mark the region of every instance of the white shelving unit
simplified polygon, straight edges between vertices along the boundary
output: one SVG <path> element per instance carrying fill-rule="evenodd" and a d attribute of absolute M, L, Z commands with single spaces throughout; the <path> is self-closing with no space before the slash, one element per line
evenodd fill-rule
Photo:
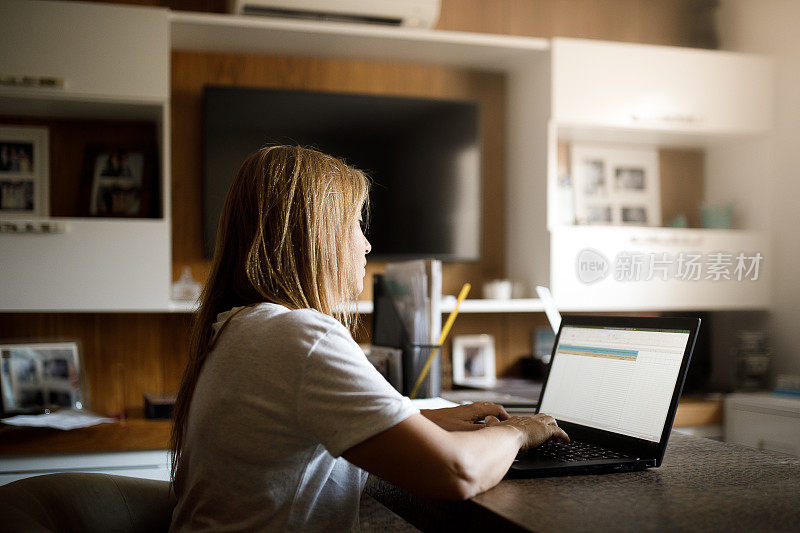
<path fill-rule="evenodd" d="M 2 75 L 58 78 L 64 83 L 61 88 L 0 87 L 0 114 L 30 117 L 147 121 L 155 124 L 158 145 L 161 219 L 49 218 L 64 231 L 56 234 L 0 233 L 0 269 L 4 274 L 0 289 L 0 311 L 149 311 L 166 309 L 171 273 L 169 75 L 169 35 L 168 10 L 161 9 L 60 2 L 7 0 L 0 4 L 0 71 Z"/>
<path fill-rule="evenodd" d="M 559 306 L 570 310 L 606 311 L 759 309 L 770 306 L 771 238 L 765 231 L 767 189 L 760 185 L 760 177 L 772 171 L 766 145 L 773 121 L 773 67 L 771 59 L 754 55 L 683 48 L 558 38 L 552 41 L 551 66 L 552 87 L 548 135 L 548 181 L 547 223 L 550 234 L 550 287 Z M 576 141 L 636 146 L 697 149 L 705 152 L 705 201 L 709 203 L 734 203 L 740 230 L 714 230 L 619 226 L 565 226 L 558 210 L 557 143 Z M 721 252 L 752 257 L 759 253 L 763 256 L 757 280 L 716 280 L 703 278 L 697 281 L 649 279 L 639 281 L 615 280 L 614 261 L 617 254 L 667 254 L 674 259 L 680 252 L 709 254 Z M 600 281 L 587 283 L 579 277 L 580 259 L 585 250 L 602 255 L 611 271 Z M 529 282 L 537 278 L 522 255 L 511 256 L 509 268 L 511 276 Z M 522 228 L 539 222 L 539 217 L 519 208 L 513 216 Z M 510 191 L 517 196 L 524 195 L 526 185 L 510 180 Z"/>
<path fill-rule="evenodd" d="M 437 65 L 502 73 L 506 79 L 506 236 L 505 240 L 506 276 L 524 284 L 532 295 L 534 285 L 551 285 L 563 310 L 655 310 L 672 308 L 663 297 L 633 300 L 581 292 L 559 294 L 559 279 L 574 266 L 574 259 L 551 237 L 565 235 L 570 247 L 579 243 L 581 229 L 554 225 L 553 185 L 556 178 L 556 149 L 558 140 L 594 140 L 705 148 L 707 161 L 706 196 L 710 201 L 738 201 L 746 230 L 760 231 L 765 192 L 760 191 L 753 173 L 770 167 L 765 139 L 771 124 L 771 65 L 765 58 L 723 52 L 563 39 L 554 40 L 341 23 L 297 21 L 226 15 L 174 12 L 161 9 L 58 2 L 9 0 L 0 7 L 0 57 L 3 73 L 56 76 L 66 80 L 64 90 L 0 89 L 0 112 L 38 116 L 141 118 L 157 122 L 160 134 L 163 217 L 131 235 L 115 234 L 115 228 L 131 230 L 142 221 L 65 219 L 68 231 L 61 235 L 0 235 L 3 254 L 0 265 L 17 286 L 34 288 L 23 294 L 6 283 L 0 285 L 2 310 L 134 310 L 188 312 L 192 305 L 170 302 L 169 69 L 169 49 L 382 61 Z M 472 300 L 465 302 L 462 312 L 531 312 L 543 310 L 537 299 L 500 301 Z M 720 301 L 712 290 L 708 298 L 692 300 L 691 293 L 679 302 L 679 307 L 714 309 Z M 47 241 L 48 237 L 84 240 L 80 257 Z M 742 299 L 744 309 L 767 305 L 760 291 L 756 298 Z M 105 235 L 92 249 L 85 228 Z M 748 233 L 747 240 L 762 240 L 757 246 L 768 251 L 769 238 Z M 60 266 L 50 272 L 28 266 L 37 263 Z M 609 228 L 609 234 L 636 230 Z M 639 292 L 646 295 L 651 287 L 641 285 Z"/>

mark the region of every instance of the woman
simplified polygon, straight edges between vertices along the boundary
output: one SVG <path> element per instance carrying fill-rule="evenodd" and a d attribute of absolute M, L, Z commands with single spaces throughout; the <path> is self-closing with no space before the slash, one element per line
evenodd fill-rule
<path fill-rule="evenodd" d="M 362 291 L 369 244 L 361 231 L 361 214 L 368 201 L 368 181 L 362 173 L 329 156 L 301 147 L 280 146 L 261 149 L 244 162 L 231 185 L 221 215 L 212 268 L 202 295 L 193 334 L 190 357 L 177 399 L 172 439 L 174 485 L 178 499 L 171 530 L 349 530 L 357 526 L 358 507 L 367 471 L 420 495 L 463 500 L 498 483 L 520 449 L 535 446 L 552 437 L 568 439 L 550 416 L 508 417 L 502 407 L 486 403 L 448 409 L 420 411 L 393 389 L 371 365 L 348 331 L 354 319 L 342 309 Z"/>

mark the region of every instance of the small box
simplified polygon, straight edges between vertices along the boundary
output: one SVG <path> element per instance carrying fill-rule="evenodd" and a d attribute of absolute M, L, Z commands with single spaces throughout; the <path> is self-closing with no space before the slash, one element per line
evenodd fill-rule
<path fill-rule="evenodd" d="M 171 419 L 176 397 L 176 393 L 144 393 L 145 408 L 144 413 L 145 417 L 149 419 Z"/>

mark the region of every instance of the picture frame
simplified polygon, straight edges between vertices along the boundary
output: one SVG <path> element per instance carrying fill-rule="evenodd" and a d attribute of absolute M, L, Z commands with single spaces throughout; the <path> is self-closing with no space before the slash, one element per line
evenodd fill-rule
<path fill-rule="evenodd" d="M 632 147 L 624 145 L 613 145 L 573 143 L 570 152 L 570 164 L 574 187 L 574 211 L 576 224 L 610 225 L 661 226 L 660 186 L 658 151 L 653 147 Z"/>
<path fill-rule="evenodd" d="M 78 341 L 62 341 L 58 342 L 22 342 L 0 343 L 0 412 L 4 415 L 41 412 L 55 408 L 83 408 L 82 372 Z"/>
<path fill-rule="evenodd" d="M 487 334 L 477 335 L 458 335 L 453 338 L 452 353 L 453 384 L 483 388 L 492 387 L 496 384 L 496 370 L 494 337 Z"/>
<path fill-rule="evenodd" d="M 24 126 L 0 126 L 0 218 L 33 218 L 49 216 L 49 132 L 46 127 Z"/>
<path fill-rule="evenodd" d="M 157 216 L 157 203 L 155 150 L 151 147 L 94 146 L 87 149 L 85 170 L 88 193 L 86 215 L 94 217 L 135 218 L 145 218 Z"/>

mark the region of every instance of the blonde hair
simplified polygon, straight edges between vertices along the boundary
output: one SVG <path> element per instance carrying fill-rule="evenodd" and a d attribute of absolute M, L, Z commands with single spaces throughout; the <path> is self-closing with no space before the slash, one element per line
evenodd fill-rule
<path fill-rule="evenodd" d="M 172 479 L 174 483 L 185 435 L 191 399 L 204 362 L 224 326 L 213 336 L 212 329 L 219 313 L 237 307 L 271 301 L 292 309 L 311 308 L 335 317 L 352 331 L 358 318 L 346 312 L 345 304 L 353 298 L 360 265 L 355 264 L 351 232 L 362 211 L 367 212 L 369 181 L 362 172 L 318 151 L 298 146 L 273 146 L 263 148 L 250 155 L 240 167 L 229 189 L 221 212 L 211 270 L 201 295 L 192 333 L 189 359 L 176 400 L 170 447 L 172 454 Z"/>

